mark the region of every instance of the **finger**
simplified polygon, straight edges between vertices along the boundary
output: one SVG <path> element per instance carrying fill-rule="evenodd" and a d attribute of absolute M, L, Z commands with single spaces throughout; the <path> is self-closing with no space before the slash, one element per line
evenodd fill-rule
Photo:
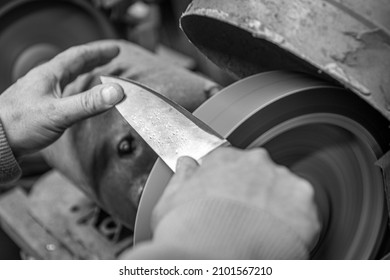
<path fill-rule="evenodd" d="M 94 71 L 93 71 L 83 74 L 78 77 L 72 82 L 67 85 L 62 92 L 62 98 L 65 97 L 74 95 L 87 90 L 101 83 L 94 83 L 95 79 Z"/>
<path fill-rule="evenodd" d="M 76 122 L 103 112 L 111 108 L 123 99 L 124 95 L 123 89 L 119 85 L 115 84 L 105 84 L 96 86 L 89 90 L 79 94 L 63 98 L 58 100 L 59 104 L 59 111 L 62 115 L 60 120 L 64 122 L 62 126 L 68 127 Z"/>
<path fill-rule="evenodd" d="M 246 152 L 255 158 L 257 158 L 260 160 L 268 162 L 273 162 L 268 151 L 264 148 L 258 147 L 247 150 L 246 151 Z"/>
<path fill-rule="evenodd" d="M 101 41 L 80 46 L 72 47 L 58 55 L 48 62 L 42 65 L 43 69 L 52 73 L 58 78 L 62 90 L 68 83 L 74 80 L 77 76 L 90 71 L 99 66 L 106 64 L 119 54 L 120 48 L 113 42 L 102 42 Z"/>
<path fill-rule="evenodd" d="M 176 171 L 169 182 L 169 183 L 164 193 L 169 196 L 171 193 L 175 193 L 183 184 L 190 176 L 192 176 L 199 166 L 197 162 L 192 158 L 187 156 L 183 156 L 183 157 L 178 158 L 176 166 Z"/>
<path fill-rule="evenodd" d="M 183 188 L 186 181 L 197 169 L 199 166 L 197 162 L 193 158 L 186 156 L 178 158 L 176 166 L 176 172 L 171 179 L 164 191 L 153 211 L 151 223 L 152 228 L 155 228 L 158 223 L 163 215 L 167 213 L 171 208 L 175 206 L 174 199 L 181 188 Z"/>
<path fill-rule="evenodd" d="M 182 177 L 186 178 L 192 175 L 195 171 L 199 165 L 197 162 L 197 161 L 190 157 L 186 156 L 181 156 L 183 157 L 178 158 L 176 166 L 176 175 Z"/>
<path fill-rule="evenodd" d="M 216 164 L 218 162 L 229 162 L 234 161 L 234 162 L 240 157 L 242 157 L 243 151 L 243 150 L 233 147 L 220 147 L 212 151 L 202 158 L 202 166 L 205 165 L 207 166 Z"/>

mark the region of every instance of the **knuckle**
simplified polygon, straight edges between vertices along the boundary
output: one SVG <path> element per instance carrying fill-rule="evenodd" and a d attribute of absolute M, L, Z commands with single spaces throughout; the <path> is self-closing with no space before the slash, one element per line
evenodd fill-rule
<path fill-rule="evenodd" d="M 256 148 L 249 151 L 251 155 L 254 160 L 262 162 L 266 162 L 271 161 L 271 160 L 270 156 L 267 150 L 263 148 Z"/>
<path fill-rule="evenodd" d="M 81 45 L 78 49 L 78 53 L 79 55 L 85 57 L 83 56 L 88 56 L 89 54 L 89 52 L 90 48 L 88 46 L 84 45 L 82 47 Z"/>
<path fill-rule="evenodd" d="M 29 70 L 25 76 L 23 77 L 28 77 L 29 79 L 33 77 L 33 78 L 37 77 L 41 77 L 43 76 L 45 77 L 49 75 L 48 66 L 48 62 L 45 63 L 40 65 Z"/>
<path fill-rule="evenodd" d="M 89 47 L 85 45 L 80 45 L 82 46 L 74 46 L 69 48 L 65 51 L 64 52 L 59 54 L 56 58 L 57 58 L 59 62 L 69 60 L 67 59 L 77 57 L 82 59 L 87 56 L 89 55 Z"/>
<path fill-rule="evenodd" d="M 41 88 L 45 86 L 46 85 L 50 84 L 50 85 L 57 81 L 56 78 L 55 74 L 51 72 L 49 67 L 48 67 L 47 63 L 46 63 L 31 69 L 27 72 L 25 76 L 18 78 L 17 82 L 22 84 L 23 82 L 24 86 L 29 85 L 37 86 Z"/>
<path fill-rule="evenodd" d="M 68 49 L 63 52 L 60 53 L 53 58 L 49 61 L 47 63 L 61 62 L 62 61 L 66 59 L 67 59 L 69 53 L 73 51 L 71 50 L 75 47 L 72 47 Z"/>
<path fill-rule="evenodd" d="M 280 165 L 276 165 L 277 172 L 283 176 L 290 178 L 294 178 L 294 175 L 286 166 Z M 295 177 L 299 178 L 300 177 L 296 176 Z"/>
<path fill-rule="evenodd" d="M 320 237 L 317 235 L 319 235 L 322 229 L 322 225 L 318 211 L 316 205 L 312 204 L 310 210 L 310 214 L 307 215 L 307 219 L 308 225 L 311 230 L 313 236 L 317 238 Z"/>
<path fill-rule="evenodd" d="M 92 114 L 93 112 L 97 111 L 98 107 L 97 101 L 93 94 L 91 93 L 93 92 L 89 92 L 82 94 L 80 99 L 81 101 L 81 105 L 84 111 L 88 113 L 88 114 Z"/>
<path fill-rule="evenodd" d="M 226 159 L 227 159 L 227 155 L 231 154 L 234 150 L 233 148 L 227 147 L 229 148 L 223 147 L 221 147 L 215 150 L 205 157 L 203 162 L 205 163 L 217 161 L 223 158 Z"/>
<path fill-rule="evenodd" d="M 86 47 L 85 45 L 80 45 L 82 46 L 73 46 L 68 49 L 68 52 L 71 53 L 75 53 L 79 55 L 80 55 L 84 54 Z"/>
<path fill-rule="evenodd" d="M 48 102 L 43 110 L 45 113 L 46 111 L 46 119 L 50 127 L 53 131 L 59 132 L 65 129 L 68 124 L 70 123 L 69 118 L 60 107 L 55 103 L 57 102 Z"/>
<path fill-rule="evenodd" d="M 307 198 L 311 200 L 314 199 L 314 195 L 315 193 L 314 188 L 310 182 L 305 179 L 301 178 L 299 178 L 299 184 L 301 192 L 306 195 Z"/>

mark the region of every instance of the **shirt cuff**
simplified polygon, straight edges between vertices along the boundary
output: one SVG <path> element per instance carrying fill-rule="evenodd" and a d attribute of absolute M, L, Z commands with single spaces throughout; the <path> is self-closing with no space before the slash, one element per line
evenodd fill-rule
<path fill-rule="evenodd" d="M 17 161 L 14 156 L 12 151 L 8 143 L 1 121 L 0 122 L 0 184 L 7 184 L 12 183 L 16 181 L 20 178 L 22 172 L 20 167 Z"/>

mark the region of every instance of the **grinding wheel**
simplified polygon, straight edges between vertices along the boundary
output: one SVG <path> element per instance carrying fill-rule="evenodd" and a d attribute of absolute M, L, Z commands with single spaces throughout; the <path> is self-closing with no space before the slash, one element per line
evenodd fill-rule
<path fill-rule="evenodd" d="M 315 189 L 315 195 L 323 227 L 319 241 L 311 253 L 313 259 L 367 259 L 376 258 L 384 237 L 387 221 L 383 176 L 379 168 L 375 166 L 375 162 L 386 150 L 390 137 L 387 120 L 364 101 L 352 93 L 342 88 L 300 74 L 280 72 L 269 72 L 252 76 L 227 87 L 196 110 L 194 114 L 228 139 L 233 146 L 246 149 L 261 146 L 266 148 L 275 162 L 288 167 L 294 172 L 310 181 Z M 152 209 L 172 176 L 170 169 L 159 159 L 155 164 L 146 184 L 138 211 L 135 230 L 135 243 L 151 238 L 150 223 Z"/>
<path fill-rule="evenodd" d="M 116 38 L 116 35 L 108 20 L 102 15 L 86 1 L 67 0 L 59 0 L 55 1 L 45 0 L 31 0 L 29 1 L 13 1 L 4 6 L 0 11 L 0 60 L 2 64 L 0 70 L 0 92 L 4 91 L 8 86 L 22 76 L 32 68 L 50 59 L 58 53 L 71 46 L 85 43 L 101 39 L 112 38 Z"/>

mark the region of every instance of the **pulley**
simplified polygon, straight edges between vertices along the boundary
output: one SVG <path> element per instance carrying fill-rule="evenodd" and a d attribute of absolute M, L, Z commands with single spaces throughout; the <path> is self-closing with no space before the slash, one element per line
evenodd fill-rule
<path fill-rule="evenodd" d="M 4 91 L 7 87 L 34 67 L 48 60 L 61 51 L 71 46 L 85 43 L 96 40 L 116 37 L 114 30 L 108 20 L 96 9 L 91 6 L 87 1 L 67 0 L 59 0 L 55 1 L 44 0 L 10 1 L 0 9 L 0 60 L 2 63 L 0 70 L 0 92 Z"/>
<path fill-rule="evenodd" d="M 194 114 L 230 141 L 233 146 L 245 149 L 262 146 L 267 149 L 275 162 L 288 167 L 295 173 L 311 182 L 315 189 L 315 196 L 323 227 L 319 241 L 311 253 L 313 259 L 365 259 L 376 258 L 384 237 L 387 224 L 386 205 L 384 193 L 384 183 L 381 171 L 374 163 L 386 150 L 389 137 L 388 122 L 381 114 L 356 95 L 340 87 L 300 74 L 281 72 L 268 72 L 246 78 L 224 89 L 197 109 Z M 153 168 L 145 187 L 138 211 L 135 232 L 135 243 L 151 238 L 150 223 L 151 211 L 172 176 L 172 171 L 159 159 Z"/>

